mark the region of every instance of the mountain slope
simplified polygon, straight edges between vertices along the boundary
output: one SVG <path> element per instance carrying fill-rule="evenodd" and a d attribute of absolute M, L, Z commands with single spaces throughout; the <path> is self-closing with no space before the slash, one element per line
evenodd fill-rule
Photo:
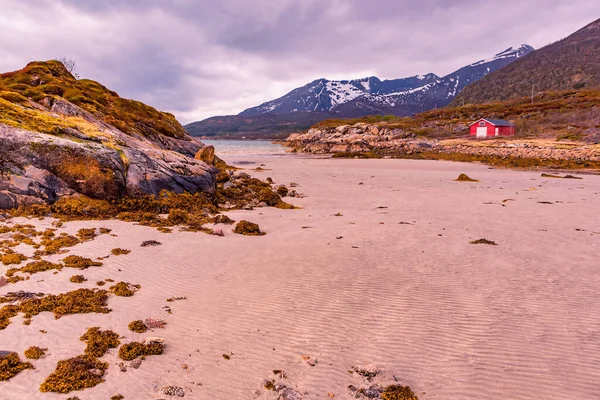
<path fill-rule="evenodd" d="M 161 112 L 140 102 L 124 99 L 100 84 L 90 80 L 77 80 L 59 61 L 31 62 L 24 69 L 0 75 L 0 209 L 45 202 L 52 203 L 60 197 L 82 194 L 95 199 L 115 200 L 123 197 L 158 193 L 164 189 L 174 192 L 213 192 L 215 187 L 214 168 L 193 157 L 204 145 L 190 136 L 171 114 Z"/>
<path fill-rule="evenodd" d="M 531 95 L 533 89 L 535 93 L 546 91 L 554 91 L 600 87 L 600 19 L 564 39 L 541 49 L 482 79 L 476 83 L 466 88 L 457 98 L 453 104 L 457 105 L 465 103 L 479 103 L 517 98 L 523 96 Z"/>
<path fill-rule="evenodd" d="M 186 130 L 193 136 L 234 139 L 238 138 L 282 138 L 293 132 L 306 129 L 316 122 L 330 118 L 353 118 L 371 115 L 389 115 L 404 116 L 448 105 L 464 87 L 532 52 L 533 48 L 527 44 L 509 48 L 489 59 L 479 61 L 461 68 L 447 76 L 439 77 L 433 73 L 405 78 L 390 80 L 384 80 L 374 77 L 345 81 L 332 81 L 324 79 L 318 79 L 279 98 L 248 109 L 236 116 L 214 117 L 187 125 Z"/>
<path fill-rule="evenodd" d="M 518 47 L 511 47 L 487 60 L 481 60 L 460 69 L 442 78 L 434 74 L 420 75 L 401 79 L 381 81 L 376 77 L 347 81 L 332 81 L 320 79 L 294 90 L 280 98 L 243 111 L 240 116 L 252 116 L 264 114 L 283 114 L 297 112 L 329 112 L 338 114 L 342 117 L 354 117 L 377 114 L 409 115 L 414 112 L 447 105 L 467 85 L 511 63 L 534 50 L 531 46 L 522 45 Z"/>

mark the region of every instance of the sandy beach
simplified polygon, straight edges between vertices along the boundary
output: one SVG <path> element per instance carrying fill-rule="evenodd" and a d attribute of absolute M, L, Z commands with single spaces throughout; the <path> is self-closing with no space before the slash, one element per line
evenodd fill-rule
<path fill-rule="evenodd" d="M 231 219 L 255 221 L 268 235 L 259 237 L 239 236 L 226 227 L 224 237 L 175 230 L 171 233 L 120 221 L 67 221 L 59 231 L 73 234 L 82 227 L 108 227 L 114 233 L 70 248 L 68 253 L 93 258 L 110 255 L 112 248 L 131 249 L 131 254 L 106 258 L 103 266 L 81 272 L 89 281 L 78 285 L 68 279 L 79 271 L 41 272 L 27 280 L 0 288 L 0 296 L 18 290 L 58 294 L 83 287 L 96 288 L 96 281 L 108 278 L 142 285 L 131 298 L 110 297 L 111 313 L 68 315 L 57 320 L 49 313 L 38 314 L 27 327 L 19 315 L 0 335 L 0 350 L 20 353 L 32 345 L 50 349 L 46 358 L 32 362 L 35 366 L 0 384 L 0 399 L 107 399 L 118 393 L 128 399 L 169 399 L 159 389 L 168 384 L 185 388 L 185 399 L 276 399 L 277 395 L 263 387 L 263 379 L 276 379 L 272 370 L 285 370 L 284 383 L 308 399 L 354 399 L 348 386 L 367 387 L 372 384 L 408 384 L 421 399 L 600 399 L 600 273 L 598 257 L 600 250 L 600 176 L 582 175 L 582 180 L 543 178 L 540 172 L 491 169 L 482 165 L 436 161 L 321 159 L 298 157 L 230 156 L 228 162 L 250 161 L 242 166 L 255 176 L 288 185 L 294 181 L 305 198 L 286 199 L 300 210 L 264 208 L 226 213 Z M 119 370 L 116 348 L 101 359 L 110 363 L 105 382 L 93 388 L 64 395 L 40 393 L 38 387 L 61 360 L 81 354 L 86 344 L 78 338 L 93 325 L 120 333 L 122 343 L 154 336 L 165 338 L 165 354 L 146 358 L 139 369 Z M 168 322 L 166 328 L 138 335 L 126 329 L 131 320 L 159 317 Z M 354 365 L 375 364 L 381 372 L 371 382 L 350 371 Z M 28 221 L 41 230 L 51 226 L 52 218 Z M 481 182 L 454 182 L 461 172 Z M 482 237 L 495 242 L 496 246 L 469 243 Z M 162 246 L 140 248 L 145 240 L 158 240 Z M 30 257 L 34 249 L 21 244 L 18 250 Z M 171 297 L 186 297 L 180 301 L 166 302 Z M 251 171 L 263 163 L 265 172 Z M 54 262 L 66 255 L 45 257 Z M 0 275 L 9 268 L 0 265 Z"/>

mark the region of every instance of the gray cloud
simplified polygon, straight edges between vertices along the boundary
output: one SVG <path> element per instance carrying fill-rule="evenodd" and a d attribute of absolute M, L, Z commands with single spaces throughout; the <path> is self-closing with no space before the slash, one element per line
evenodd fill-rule
<path fill-rule="evenodd" d="M 0 71 L 19 69 L 29 61 L 64 56 L 75 60 L 81 76 L 99 81 L 123 96 L 137 99 L 173 113 L 184 123 L 214 115 L 234 113 L 284 94 L 295 87 L 321 77 L 336 79 L 376 75 L 386 79 L 431 72 L 442 75 L 471 62 L 488 57 L 512 45 L 526 43 L 539 47 L 564 37 L 597 17 L 597 0 L 579 0 L 577 6 L 566 0 L 418 0 L 252 0 L 227 0 L 219 2 L 207 0 L 101 0 L 89 1 L 67 0 L 0 0 Z"/>

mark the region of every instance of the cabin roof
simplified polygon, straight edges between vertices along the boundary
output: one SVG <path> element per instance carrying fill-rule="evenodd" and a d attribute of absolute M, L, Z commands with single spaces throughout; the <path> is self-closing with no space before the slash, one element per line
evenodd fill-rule
<path fill-rule="evenodd" d="M 481 119 L 480 119 L 470 125 L 471 126 L 483 120 L 495 126 L 515 126 L 514 124 L 506 120 L 500 119 L 491 119 L 483 118 Z"/>

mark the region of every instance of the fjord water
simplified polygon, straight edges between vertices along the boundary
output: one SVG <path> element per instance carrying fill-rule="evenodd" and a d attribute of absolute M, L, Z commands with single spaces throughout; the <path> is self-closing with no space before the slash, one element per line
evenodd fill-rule
<path fill-rule="evenodd" d="M 255 155 L 259 156 L 278 155 L 285 154 L 285 149 L 280 144 L 274 144 L 270 141 L 266 140 L 203 140 L 201 141 L 207 145 L 211 145 L 215 147 L 215 151 L 217 155 Z"/>

